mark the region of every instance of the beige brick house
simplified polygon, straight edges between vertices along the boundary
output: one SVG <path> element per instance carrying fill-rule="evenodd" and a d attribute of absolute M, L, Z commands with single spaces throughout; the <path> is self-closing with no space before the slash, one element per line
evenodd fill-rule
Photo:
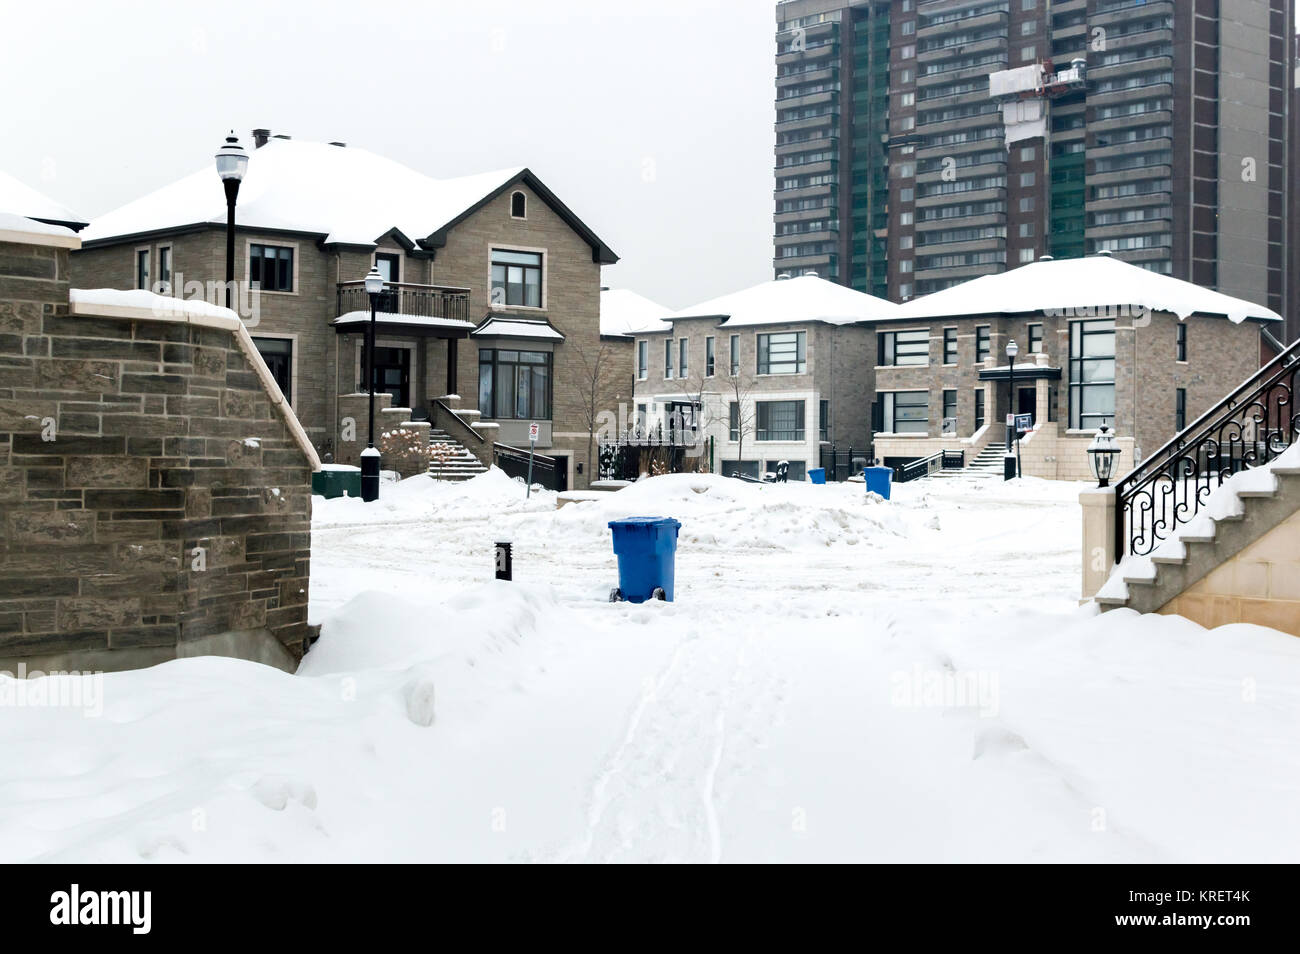
<path fill-rule="evenodd" d="M 540 424 L 539 452 L 557 458 L 560 481 L 571 487 L 584 483 L 588 430 L 583 398 L 585 369 L 600 348 L 600 268 L 618 257 L 526 167 L 451 179 L 433 179 L 391 160 L 339 143 L 300 142 L 257 129 L 237 208 L 235 279 L 241 284 L 237 309 L 322 458 L 351 463 L 365 440 L 364 402 L 349 397 L 366 391 L 363 357 L 369 306 L 361 281 L 375 265 L 391 284 L 379 304 L 375 357 L 376 390 L 417 419 L 431 419 L 487 463 L 497 442 L 526 445 L 529 422 Z M 225 204 L 219 179 L 210 166 L 91 222 L 72 261 L 74 283 L 82 287 L 136 287 L 190 297 L 225 277 Z M 356 440 L 347 440 L 347 419 L 358 422 Z"/>
<path fill-rule="evenodd" d="M 1104 254 L 1054 261 L 1049 258 L 996 275 L 986 276 L 898 306 L 898 314 L 874 327 L 874 455 L 891 465 L 949 450 L 964 450 L 968 461 L 985 449 L 1005 446 L 1007 412 L 1032 415 L 1033 428 L 1021 441 L 1022 472 L 1028 476 L 1086 480 L 1090 470 L 1085 449 L 1102 421 L 1114 428 L 1122 453 L 1117 469 L 1122 475 L 1146 454 L 1152 453 L 1259 368 L 1263 333 L 1281 327 L 1281 317 L 1269 309 L 1140 268 Z M 1018 342 L 1013 398 L 1009 396 L 1008 340 Z"/>
<path fill-rule="evenodd" d="M 873 336 L 867 323 L 892 316 L 897 306 L 811 275 L 772 281 L 682 309 L 638 332 L 634 354 L 636 417 L 647 431 L 682 423 L 705 443 L 712 438 L 709 471 L 755 476 L 775 470 L 781 460 L 790 463 L 790 479 L 802 479 L 808 469 L 820 466 L 824 446 L 852 447 L 865 456 L 868 445 Z"/>

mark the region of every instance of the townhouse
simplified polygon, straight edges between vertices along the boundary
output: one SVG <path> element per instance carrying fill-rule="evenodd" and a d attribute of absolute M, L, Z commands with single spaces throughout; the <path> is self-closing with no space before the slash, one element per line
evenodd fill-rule
<path fill-rule="evenodd" d="M 1280 348 L 1281 316 L 1267 308 L 1135 266 L 1101 252 L 1094 256 L 1062 260 L 1045 259 L 1004 273 L 982 277 L 899 306 L 895 316 L 875 323 L 872 412 L 875 455 L 892 467 L 946 450 L 965 450 L 967 463 L 987 447 L 1005 444 L 1007 414 L 1029 415 L 1033 426 L 1021 441 L 1022 472 L 1029 477 L 1088 479 L 1087 446 L 1102 422 L 1114 428 L 1122 453 L 1117 471 L 1123 473 L 1152 453 L 1259 368 L 1262 354 Z M 1017 350 L 1013 381 L 1006 345 L 1014 339 Z"/>
<path fill-rule="evenodd" d="M 601 351 L 600 268 L 618 261 L 614 252 L 526 167 L 438 180 L 346 143 L 304 142 L 258 129 L 237 204 L 235 278 L 241 287 L 236 305 L 255 342 L 322 458 L 351 463 L 365 443 L 365 333 L 370 305 L 361 280 L 374 265 L 389 283 L 378 304 L 373 384 L 398 419 L 431 420 L 488 464 L 496 445 L 527 445 L 530 422 L 539 424 L 538 451 L 557 459 L 557 482 L 569 487 L 586 483 L 591 430 L 588 411 L 595 357 Z M 210 166 L 100 217 L 83 232 L 83 246 L 72 256 L 73 282 L 82 287 L 145 288 L 188 298 L 225 277 L 225 204 L 220 181 Z M 595 383 L 601 406 L 631 391 L 626 378 L 607 375 Z"/>
<path fill-rule="evenodd" d="M 685 308 L 645 326 L 635 335 L 636 422 L 644 432 L 681 432 L 704 447 L 709 472 L 758 476 L 788 461 L 790 479 L 802 479 L 808 470 L 821 464 L 823 447 L 839 444 L 864 449 L 868 446 L 874 338 L 868 323 L 893 316 L 898 306 L 810 275 L 781 278 Z"/>

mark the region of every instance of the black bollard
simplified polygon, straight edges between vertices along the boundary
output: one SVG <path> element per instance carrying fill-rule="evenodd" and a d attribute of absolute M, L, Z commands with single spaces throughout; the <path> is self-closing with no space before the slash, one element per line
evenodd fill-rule
<path fill-rule="evenodd" d="M 496 561 L 496 567 L 495 578 L 500 580 L 512 581 L 512 543 L 508 541 L 497 541 L 495 545 Z"/>

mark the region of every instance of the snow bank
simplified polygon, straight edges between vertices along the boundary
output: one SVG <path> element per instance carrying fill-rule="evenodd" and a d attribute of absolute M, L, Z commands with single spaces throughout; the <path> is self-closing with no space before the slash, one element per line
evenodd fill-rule
<path fill-rule="evenodd" d="M 695 546 L 784 550 L 893 541 L 907 533 L 908 523 L 894 510 L 856 489 L 804 483 L 754 484 L 716 475 L 666 475 L 638 481 L 629 487 L 594 500 L 565 507 L 553 515 L 557 535 L 609 538 L 608 521 L 636 516 L 665 516 L 680 520 L 679 549 Z"/>

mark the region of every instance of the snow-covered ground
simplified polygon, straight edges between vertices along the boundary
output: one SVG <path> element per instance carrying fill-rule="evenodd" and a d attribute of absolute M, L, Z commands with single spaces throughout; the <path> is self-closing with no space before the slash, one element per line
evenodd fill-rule
<path fill-rule="evenodd" d="M 714 477 L 666 476 L 558 512 L 550 492 L 523 499 L 523 487 L 495 470 L 462 485 L 417 478 L 386 487 L 378 504 L 316 498 L 310 613 L 324 633 L 295 676 L 236 660 L 192 659 L 104 678 L 102 718 L 68 708 L 0 708 L 0 859 L 11 860 L 288 860 L 687 861 L 809 860 L 1296 861 L 1300 852 L 1300 640 L 1250 625 L 1207 631 L 1183 619 L 1079 608 L 1079 484 L 936 478 L 897 487 L 890 503 L 866 495 L 862 484 L 759 486 Z M 608 604 L 617 573 L 606 521 L 636 514 L 680 519 L 676 603 Z M 493 581 L 493 543 L 513 540 L 515 582 Z"/>

